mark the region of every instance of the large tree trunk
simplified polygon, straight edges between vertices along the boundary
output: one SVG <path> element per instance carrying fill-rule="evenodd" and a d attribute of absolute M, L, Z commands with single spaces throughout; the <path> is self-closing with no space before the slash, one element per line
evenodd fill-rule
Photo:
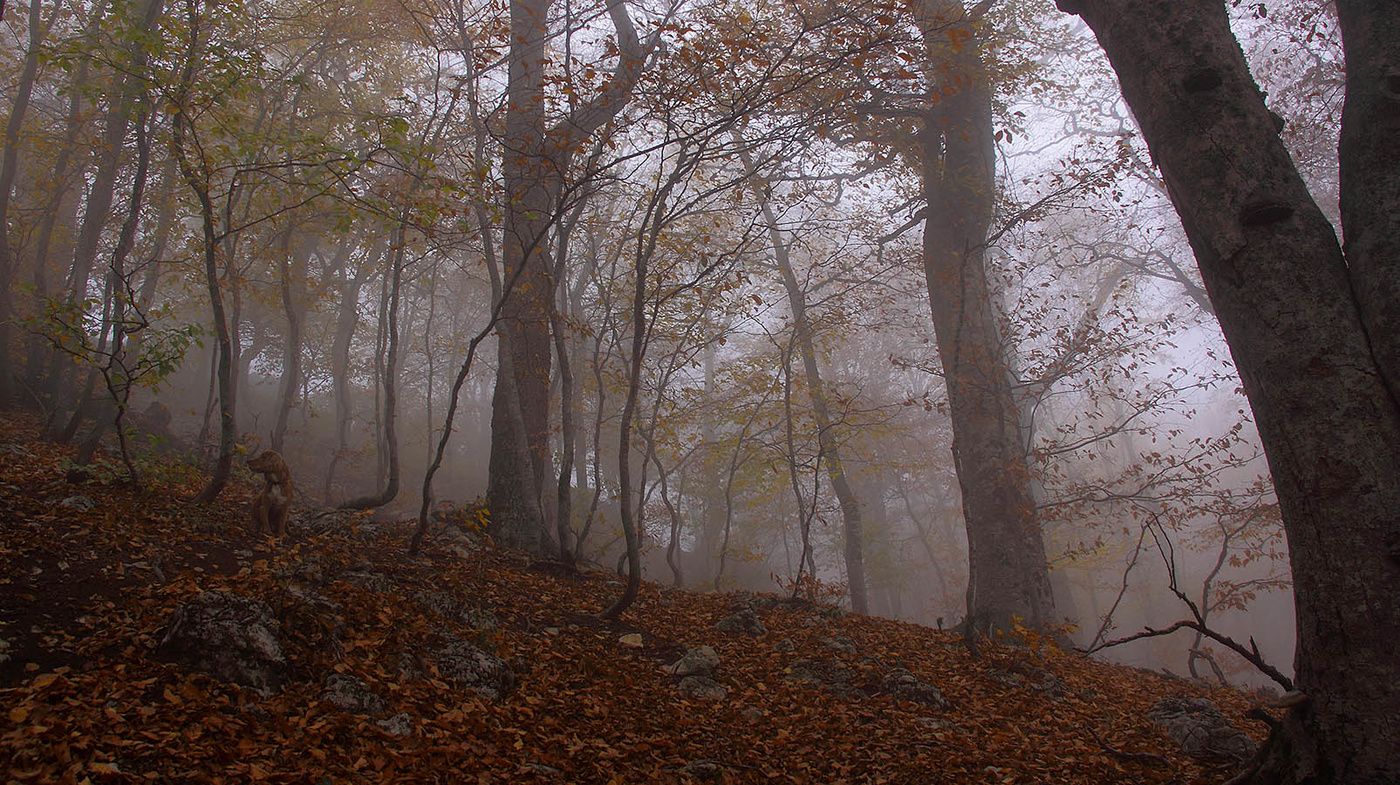
<path fill-rule="evenodd" d="M 641 45 L 624 0 L 608 0 L 607 11 L 615 31 L 618 61 L 611 78 L 592 99 L 574 104 L 567 116 L 551 126 L 546 126 L 545 89 L 551 0 L 511 0 L 512 37 L 502 171 L 505 193 L 503 246 L 504 298 L 500 331 L 508 336 L 500 345 L 514 352 L 509 362 L 501 361 L 499 368 L 514 368 L 515 378 L 508 382 L 498 379 L 493 400 L 492 437 L 488 490 L 493 532 L 500 543 L 540 554 L 552 552 L 556 546 L 544 517 L 557 508 L 541 503 L 540 492 L 553 470 L 550 449 L 549 406 L 551 347 L 549 316 L 553 303 L 555 282 L 550 273 L 548 232 L 565 206 L 559 202 L 569 178 L 569 160 L 599 128 L 612 120 L 629 100 L 656 40 Z M 518 439 L 512 431 L 520 421 L 529 450 L 529 466 L 517 454 Z"/>
<path fill-rule="evenodd" d="M 3 151 L 0 155 L 0 408 L 10 407 L 14 402 L 14 385 L 12 357 L 13 281 L 17 267 L 11 247 L 9 206 L 17 174 L 19 137 L 27 112 L 38 72 L 41 44 L 53 22 L 42 23 L 39 0 L 31 0 L 28 18 L 28 47 L 3 141 Z"/>
<path fill-rule="evenodd" d="M 1254 780 L 1263 783 L 1393 783 L 1400 780 L 1400 662 L 1394 651 L 1400 635 L 1400 413 L 1394 390 L 1398 165 L 1394 139 L 1400 119 L 1396 4 L 1339 2 L 1348 59 L 1348 88 L 1341 156 L 1348 257 L 1296 171 L 1218 1 L 1061 0 L 1059 7 L 1086 19 L 1110 58 L 1194 249 L 1202 276 L 1250 400 L 1272 471 L 1289 541 L 1297 619 L 1296 684 L 1310 699 L 1287 713 Z"/>
<path fill-rule="evenodd" d="M 951 407 L 955 466 L 960 486 L 969 545 L 968 630 L 1008 629 L 1015 617 L 1036 629 L 1055 619 L 1046 555 L 1031 489 L 1018 408 L 1012 392 L 1010 373 L 992 304 L 985 266 L 986 239 L 991 221 L 995 183 L 991 94 L 978 43 L 982 37 L 958 1 L 925 0 L 918 17 L 930 59 L 949 66 L 947 83 L 931 86 L 941 98 L 929 111 L 923 132 L 923 182 L 928 214 L 924 236 L 924 263 L 938 347 Z M 967 43 L 953 47 L 952 27 L 967 31 Z"/>
<path fill-rule="evenodd" d="M 501 544 L 541 554 L 548 549 L 550 538 L 540 514 L 539 489 L 550 471 L 548 402 L 550 385 L 551 351 L 548 316 L 552 295 L 546 237 L 552 212 L 549 157 L 544 112 L 544 78 L 551 0 L 513 0 L 510 5 L 512 32 L 503 173 L 506 217 L 502 252 L 506 287 L 500 330 L 509 334 L 499 345 L 499 352 L 514 351 L 512 358 L 500 357 L 499 368 L 514 368 L 514 377 L 508 385 L 498 378 L 492 409 L 492 435 L 488 493 L 494 535 Z M 530 465 L 520 465 L 512 410 L 519 409 L 530 451 Z M 517 400 L 509 401 L 504 397 L 513 392 Z"/>

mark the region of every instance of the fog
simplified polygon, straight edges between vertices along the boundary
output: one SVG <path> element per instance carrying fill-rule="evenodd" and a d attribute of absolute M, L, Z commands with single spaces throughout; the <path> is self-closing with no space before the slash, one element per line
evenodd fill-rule
<path fill-rule="evenodd" d="M 931 202 L 930 157 L 953 173 L 958 138 L 930 147 L 921 118 L 976 93 L 973 78 L 940 81 L 961 50 L 905 19 L 874 26 L 883 6 L 834 11 L 731 3 L 634 4 L 624 25 L 601 5 L 554 11 L 538 37 L 542 55 L 532 93 L 513 80 L 506 6 L 459 3 L 327 6 L 281 2 L 163 8 L 149 1 L 111 9 L 84 3 L 10 8 L 0 38 L 11 134 L 6 144 L 6 380 L 10 404 L 41 413 L 52 436 L 121 462 L 111 420 L 120 406 L 134 449 L 248 480 L 245 458 L 271 448 L 287 458 L 303 510 L 376 496 L 372 514 L 387 520 L 414 519 L 451 410 L 454 421 L 432 484 L 430 536 L 475 502 L 537 511 L 538 557 L 559 557 L 554 492 L 562 471 L 573 500 L 565 548 L 589 570 L 626 570 L 622 507 L 635 514 L 645 579 L 704 591 L 763 590 L 846 604 L 868 602 L 867 612 L 952 629 L 967 616 L 970 548 L 963 496 L 976 468 L 956 462 L 975 436 L 956 434 L 946 337 L 934 333 L 940 279 L 925 266 L 941 204 Z M 980 260 L 1016 465 L 1007 470 L 1027 492 L 1054 596 L 1052 626 L 1082 648 L 1194 618 L 1291 674 L 1294 642 L 1287 550 L 1267 465 L 1235 370 L 1162 182 L 1092 38 L 1047 3 L 996 3 L 982 26 L 990 179 Z M 1237 8 L 1239 33 L 1298 163 L 1322 201 L 1335 205 L 1335 162 L 1320 152 L 1335 140 L 1340 104 L 1337 37 L 1327 15 L 1259 17 Z M 1271 681 L 1221 644 L 1184 630 L 1097 652 L 1114 661 L 1255 687 Z M 836 485 L 857 499 L 860 550 L 852 557 L 851 514 Z M 859 601 L 851 593 L 851 564 L 864 572 Z M 497 379 L 506 356 L 516 381 Z"/>

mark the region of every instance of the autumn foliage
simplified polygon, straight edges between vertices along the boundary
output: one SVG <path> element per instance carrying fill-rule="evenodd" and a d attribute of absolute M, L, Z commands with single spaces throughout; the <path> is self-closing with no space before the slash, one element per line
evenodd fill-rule
<path fill-rule="evenodd" d="M 1146 715 L 1156 700 L 1178 694 L 1208 696 L 1235 724 L 1258 733 L 1246 695 L 1148 672 L 1103 665 L 1027 635 L 982 646 L 978 659 L 950 632 L 753 595 L 691 593 L 644 583 L 637 603 L 613 624 L 596 617 L 618 593 L 618 578 L 600 571 L 577 576 L 457 536 L 437 536 L 416 561 L 403 557 L 412 522 L 376 524 L 352 515 L 322 534 L 301 515 L 279 547 L 248 533 L 244 517 L 255 486 L 247 479 L 213 506 L 188 504 L 203 479 L 174 465 L 150 465 L 145 490 L 133 492 L 116 469 L 70 485 L 66 452 L 39 440 L 34 423 L 8 421 L 0 455 L 0 778 L 7 782 L 666 783 L 1115 783 L 1220 782 L 1229 772 L 1187 758 Z M 267 697 L 158 660 L 154 652 L 177 605 L 213 589 L 260 600 L 278 615 L 288 675 L 280 691 Z M 448 636 L 467 640 L 509 662 L 517 685 L 496 702 L 465 690 L 430 667 L 420 678 L 403 678 L 398 659 L 438 644 Z M 725 699 L 686 698 L 663 668 L 699 644 L 714 647 Z M 384 700 L 375 716 L 339 710 L 322 697 L 327 677 L 353 674 Z M 897 667 L 938 688 L 947 708 L 896 699 L 881 684 Z M 754 608 L 767 632 L 759 637 L 715 628 L 739 606 Z M 390 715 L 407 717 L 396 732 L 381 721 Z M 811 676 L 814 670 L 841 677 L 824 682 Z"/>

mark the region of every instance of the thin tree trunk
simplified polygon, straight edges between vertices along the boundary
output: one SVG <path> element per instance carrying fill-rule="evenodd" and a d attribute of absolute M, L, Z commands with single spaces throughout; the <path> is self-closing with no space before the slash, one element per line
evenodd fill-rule
<path fill-rule="evenodd" d="M 407 215 L 401 217 L 391 258 L 390 275 L 390 288 L 386 310 L 388 324 L 387 347 L 384 358 L 382 383 L 384 402 L 382 426 L 387 457 L 387 475 L 384 485 L 374 494 L 348 500 L 341 505 L 341 509 L 370 509 L 386 505 L 395 499 L 399 491 L 400 475 L 399 448 L 396 431 L 397 409 L 397 361 L 399 334 L 397 313 L 399 306 L 402 272 L 406 250 Z"/>
<path fill-rule="evenodd" d="M 818 430 L 818 439 L 826 464 L 829 481 L 841 507 L 843 519 L 844 551 L 849 593 L 853 612 L 865 615 L 869 612 L 863 553 L 863 539 L 861 505 L 847 478 L 816 355 L 810 322 L 807 316 L 805 295 L 792 267 L 789 246 L 780 229 L 777 218 L 773 212 L 765 184 L 758 184 L 756 190 L 774 254 L 774 260 L 782 277 L 793 319 L 797 347 L 801 356 L 810 401 Z M 753 160 L 745 153 L 741 153 L 752 176 Z"/>
<path fill-rule="evenodd" d="M 39 68 L 40 47 L 58 13 L 56 4 L 53 18 L 46 24 L 42 22 L 40 0 L 31 0 L 28 17 L 28 46 L 16 91 L 16 95 L 5 130 L 3 150 L 0 154 L 0 357 L 11 357 L 12 325 L 14 315 L 13 290 L 14 275 L 18 267 L 11 248 L 9 207 L 17 174 L 19 138 L 28 109 Z M 13 367 L 9 361 L 0 362 L 0 408 L 8 408 L 15 403 L 15 389 Z"/>
<path fill-rule="evenodd" d="M 188 139 L 194 132 L 184 103 L 192 86 L 197 67 L 202 58 L 203 45 L 200 39 L 201 27 L 195 5 L 191 2 L 188 6 L 189 41 L 181 78 L 172 107 L 172 150 L 187 185 L 194 193 L 199 204 L 202 230 L 202 246 L 207 286 L 218 347 L 217 370 L 220 417 L 220 444 L 217 464 L 206 486 L 192 501 L 196 503 L 207 503 L 217 498 L 230 477 L 235 440 L 236 389 L 233 371 L 233 340 L 225 312 L 219 276 L 218 258 L 219 240 L 216 230 L 216 216 L 209 190 L 209 176 L 202 166 L 198 170 L 185 148 Z"/>
<path fill-rule="evenodd" d="M 330 504 L 336 470 L 348 451 L 349 427 L 353 412 L 350 383 L 351 346 L 358 321 L 358 303 L 361 289 L 372 265 L 364 264 L 351 277 L 344 267 L 348 260 L 350 245 L 348 241 L 342 246 L 340 263 L 342 274 L 340 290 L 340 310 L 337 316 L 337 324 L 331 352 L 332 374 L 336 413 L 336 450 L 327 468 L 322 500 Z M 371 258 L 379 257 L 381 250 L 377 250 L 371 254 Z"/>
<path fill-rule="evenodd" d="M 285 439 L 291 413 L 298 403 L 297 394 L 302 384 L 302 324 L 305 311 L 305 296 L 304 292 L 306 268 L 314 251 L 314 238 L 306 238 L 298 243 L 293 243 L 293 228 L 286 229 L 279 259 L 283 309 L 288 325 L 284 355 L 280 402 L 277 419 L 272 435 L 272 449 L 285 454 Z"/>

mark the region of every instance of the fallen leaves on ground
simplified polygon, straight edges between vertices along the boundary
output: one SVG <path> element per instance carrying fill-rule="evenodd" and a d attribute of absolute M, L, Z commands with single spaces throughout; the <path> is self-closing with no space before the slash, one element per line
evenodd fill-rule
<path fill-rule="evenodd" d="M 1258 735 L 1245 694 L 1093 661 L 1033 640 L 986 646 L 974 658 L 955 635 L 896 621 L 836 613 L 830 608 L 738 594 L 701 594 L 644 584 L 638 603 L 615 624 L 596 619 L 620 592 L 619 579 L 602 573 L 573 575 L 490 549 L 434 546 L 415 561 L 404 556 L 411 523 L 388 524 L 365 534 L 292 532 L 279 546 L 246 533 L 249 487 L 233 487 L 213 506 L 188 505 L 200 479 L 174 469 L 152 473 L 143 493 L 124 486 L 118 471 L 78 486 L 68 484 L 64 450 L 39 440 L 33 422 L 6 420 L 0 481 L 0 769 L 13 782 L 370 783 L 1220 783 L 1231 773 L 1187 759 L 1146 715 L 1156 700 L 1176 694 L 1208 696 L 1234 723 Z M 290 680 L 270 698 L 160 661 L 152 656 L 175 607 L 196 594 L 214 589 L 256 598 L 279 610 Z M 518 686 L 494 703 L 433 673 L 406 679 L 396 659 L 440 642 L 446 634 L 469 640 L 509 661 Z M 384 716 L 405 714 L 412 732 L 396 736 L 369 717 L 339 710 L 321 697 L 330 673 L 353 674 L 386 701 Z M 686 697 L 662 668 L 699 644 L 713 647 L 721 661 L 714 678 L 728 691 L 719 701 Z M 898 700 L 880 689 L 882 677 L 900 667 L 942 692 L 947 709 Z M 767 633 L 761 637 L 716 631 L 716 623 L 744 605 L 756 608 Z M 323 614 L 284 600 L 318 578 Z M 842 674 L 837 687 L 794 675 L 813 664 Z M 433 603 L 467 609 L 460 614 L 434 612 Z"/>

